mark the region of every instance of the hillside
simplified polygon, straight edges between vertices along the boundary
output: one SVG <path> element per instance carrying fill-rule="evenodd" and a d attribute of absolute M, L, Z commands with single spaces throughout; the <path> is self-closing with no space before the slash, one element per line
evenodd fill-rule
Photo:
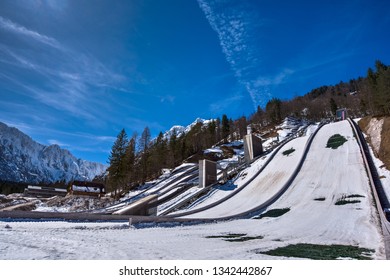
<path fill-rule="evenodd" d="M 103 164 L 87 161 L 74 157 L 68 150 L 62 149 L 57 145 L 46 146 L 36 142 L 16 128 L 10 127 L 3 123 L 0 123 L 0 180 L 5 181 L 19 182 L 38 183 L 42 182 L 51 183 L 58 181 L 85 180 L 92 180 L 95 176 L 100 175 L 104 172 L 106 168 Z"/>
<path fill-rule="evenodd" d="M 374 151 L 376 156 L 383 162 L 388 170 L 390 170 L 390 117 L 365 117 L 359 121 L 359 125 L 364 132 L 368 136 L 367 139 Z"/>

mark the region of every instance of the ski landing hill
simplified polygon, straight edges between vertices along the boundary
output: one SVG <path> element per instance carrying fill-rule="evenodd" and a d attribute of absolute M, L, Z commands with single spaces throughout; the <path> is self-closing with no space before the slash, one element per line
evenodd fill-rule
<path fill-rule="evenodd" d="M 145 231 L 141 238 L 147 238 L 147 228 L 163 228 L 173 236 L 186 226 L 195 232 L 198 228 L 203 235 L 218 228 L 228 239 L 231 232 L 261 232 L 263 249 L 271 249 L 293 244 L 340 244 L 368 248 L 372 258 L 378 259 L 389 258 L 389 234 L 390 230 L 388 218 L 390 186 L 381 186 L 375 174 L 375 167 L 366 156 L 370 152 L 364 149 L 365 140 L 356 124 L 351 119 L 334 123 L 310 125 L 305 125 L 287 134 L 278 145 L 271 148 L 270 142 L 262 144 L 265 151 L 249 160 L 244 159 L 242 150 L 237 149 L 234 158 L 213 163 L 208 167 L 199 168 L 198 164 L 185 164 L 134 192 L 119 203 L 87 213 L 45 213 L 37 211 L 29 213 L 10 213 L 0 212 L 0 220 L 11 221 L 26 218 L 75 220 L 125 221 L 141 231 Z M 211 183 L 200 183 L 206 175 L 212 177 Z"/>

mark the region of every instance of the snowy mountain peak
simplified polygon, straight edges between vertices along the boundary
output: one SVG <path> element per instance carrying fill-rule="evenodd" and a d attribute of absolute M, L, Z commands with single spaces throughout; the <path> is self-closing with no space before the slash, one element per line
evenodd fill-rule
<path fill-rule="evenodd" d="M 164 137 L 165 139 L 169 139 L 173 136 L 172 135 L 176 134 L 177 137 L 180 137 L 183 133 L 185 134 L 189 132 L 193 127 L 199 123 L 202 123 L 203 125 L 207 125 L 213 121 L 214 120 L 207 120 L 200 118 L 196 118 L 194 122 L 193 122 L 189 125 L 185 127 L 180 125 L 175 125 L 170 129 L 164 133 Z"/>
<path fill-rule="evenodd" d="M 36 142 L 31 138 L 17 129 L 0 122 L 0 179 L 10 181 L 36 183 L 43 182 L 53 182 L 61 180 L 69 181 L 74 180 L 92 180 L 95 176 L 100 175 L 105 172 L 106 166 L 100 163 L 90 162 L 74 157 L 69 151 L 61 148 L 56 144 L 46 146 Z"/>

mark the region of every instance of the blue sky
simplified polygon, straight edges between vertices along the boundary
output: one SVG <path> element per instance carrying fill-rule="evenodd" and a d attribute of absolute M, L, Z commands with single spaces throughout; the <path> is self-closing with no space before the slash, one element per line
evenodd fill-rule
<path fill-rule="evenodd" d="M 367 67 L 373 67 L 376 58 L 390 65 L 390 1 L 382 0 L 342 1 L 303 1 L 163 0 L 119 0 L 115 1 L 83 0 L 1 0 L 0 5 L 0 121 L 18 128 L 42 144 L 57 144 L 81 158 L 106 163 L 113 141 L 123 127 L 130 136 L 135 131 L 139 133 L 148 125 L 153 137 L 175 125 L 189 125 L 196 117 L 215 118 L 225 114 L 233 118 L 252 114 L 258 105 L 264 106 L 271 97 L 285 99 L 304 94 L 316 87 L 366 75 Z"/>

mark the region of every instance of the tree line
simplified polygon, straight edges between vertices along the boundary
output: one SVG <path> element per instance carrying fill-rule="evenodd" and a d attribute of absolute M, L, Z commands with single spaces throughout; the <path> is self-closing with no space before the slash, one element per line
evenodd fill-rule
<path fill-rule="evenodd" d="M 286 116 L 293 116 L 299 118 L 305 118 L 309 120 L 318 121 L 326 118 L 331 119 L 335 117 L 336 110 L 342 108 L 346 108 L 350 116 L 355 117 L 362 117 L 368 115 L 390 115 L 390 68 L 378 60 L 375 63 L 375 70 L 368 68 L 366 77 L 360 77 L 356 79 L 352 79 L 348 82 L 341 81 L 335 85 L 325 85 L 314 89 L 302 96 L 298 96 L 290 100 L 281 100 L 277 98 L 270 99 L 264 109 L 259 106 L 256 112 L 249 118 L 248 122 L 253 124 L 257 127 L 272 124 L 279 124 Z"/>
<path fill-rule="evenodd" d="M 151 139 L 150 129 L 146 126 L 141 135 L 135 133 L 129 138 L 125 130 L 121 130 L 113 144 L 109 158 L 108 176 L 105 178 L 108 191 L 113 193 L 114 197 L 120 195 L 120 192 L 126 192 L 144 183 L 149 180 L 153 180 L 162 174 L 163 169 L 171 169 L 179 165 L 185 160 L 194 155 L 201 155 L 203 150 L 211 147 L 217 143 L 225 143 L 233 140 L 240 139 L 246 134 L 247 126 L 247 118 L 244 116 L 234 121 L 225 114 L 220 118 L 211 120 L 206 123 L 198 122 L 186 133 L 178 133 L 175 129 L 170 136 L 164 135 L 161 131 L 155 139 Z"/>

